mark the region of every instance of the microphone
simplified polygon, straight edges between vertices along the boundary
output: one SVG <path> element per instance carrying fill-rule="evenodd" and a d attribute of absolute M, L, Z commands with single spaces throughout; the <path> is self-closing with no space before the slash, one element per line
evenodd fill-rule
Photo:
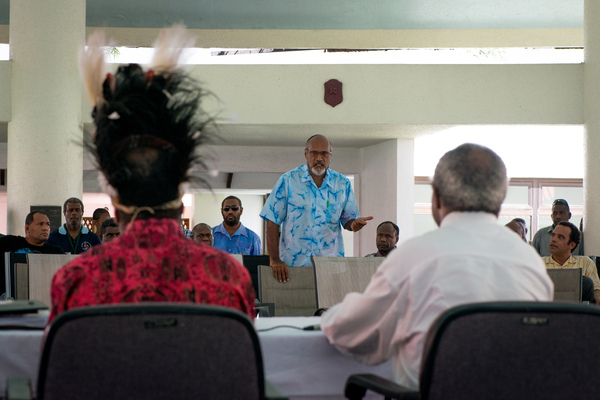
<path fill-rule="evenodd" d="M 303 327 L 303 330 L 306 331 L 312 331 L 321 330 L 320 325 L 318 324 L 314 325 L 311 325 Z"/>

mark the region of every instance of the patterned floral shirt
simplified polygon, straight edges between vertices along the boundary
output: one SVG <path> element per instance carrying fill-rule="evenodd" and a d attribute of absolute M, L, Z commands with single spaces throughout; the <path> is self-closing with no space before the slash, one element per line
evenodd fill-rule
<path fill-rule="evenodd" d="M 280 257 L 288 266 L 312 266 L 310 256 L 344 257 L 344 249 L 341 229 L 348 221 L 360 217 L 359 212 L 349 179 L 337 172 L 328 169 L 322 185 L 318 188 L 309 172 L 306 163 L 280 177 L 260 214 L 263 219 L 269 220 L 281 226 Z"/>
<path fill-rule="evenodd" d="M 136 221 L 128 227 L 121 237 L 103 245 L 94 247 L 57 271 L 53 279 L 51 290 L 52 304 L 49 322 L 58 314 L 72 308 L 94 305 L 120 303 L 157 302 L 186 302 L 219 305 L 235 308 L 253 318 L 254 292 L 248 271 L 229 255 L 209 246 L 186 239 L 177 222 L 172 219 L 149 219 Z"/>

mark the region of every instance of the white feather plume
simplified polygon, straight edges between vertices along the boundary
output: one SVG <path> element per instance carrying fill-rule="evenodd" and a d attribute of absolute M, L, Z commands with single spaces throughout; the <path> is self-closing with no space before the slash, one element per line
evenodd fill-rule
<path fill-rule="evenodd" d="M 106 76 L 106 68 L 104 58 L 104 48 L 106 41 L 105 33 L 98 31 L 92 34 L 88 40 L 87 47 L 80 52 L 80 69 L 84 82 L 88 96 L 92 105 L 97 106 L 101 104 L 104 100 L 102 92 L 102 86 Z"/>
<path fill-rule="evenodd" d="M 118 197 L 118 193 L 115 188 L 111 185 L 109 184 L 108 180 L 105 175 L 104 172 L 100 171 L 97 178 L 100 186 L 103 190 L 107 194 L 112 197 Z"/>
<path fill-rule="evenodd" d="M 168 73 L 176 69 L 180 60 L 183 50 L 193 47 L 195 40 L 186 30 L 184 25 L 178 24 L 166 29 L 161 30 L 159 36 L 154 44 L 155 52 L 152 61 L 150 65 L 152 69 L 160 73 L 164 72 Z"/>

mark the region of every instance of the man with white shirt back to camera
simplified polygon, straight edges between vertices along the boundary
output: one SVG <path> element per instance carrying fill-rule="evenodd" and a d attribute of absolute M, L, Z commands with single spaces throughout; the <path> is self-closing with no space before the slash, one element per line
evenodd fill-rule
<path fill-rule="evenodd" d="M 393 357 L 394 380 L 398 383 L 417 390 L 424 338 L 431 324 L 442 312 L 454 306 L 475 302 L 498 301 L 551 301 L 553 297 L 553 285 L 538 254 L 518 236 L 496 221 L 507 190 L 506 168 L 500 157 L 488 148 L 473 144 L 464 144 L 442 156 L 436 168 L 433 181 L 432 212 L 439 229 L 405 242 L 390 254 L 374 274 L 364 293 L 348 293 L 342 302 L 334 306 L 322 316 L 321 327 L 328 340 L 341 351 L 367 364 L 377 364 Z"/>

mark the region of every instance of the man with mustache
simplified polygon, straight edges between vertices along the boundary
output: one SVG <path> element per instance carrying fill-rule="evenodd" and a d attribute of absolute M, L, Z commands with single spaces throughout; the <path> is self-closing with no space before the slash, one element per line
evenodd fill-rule
<path fill-rule="evenodd" d="M 331 143 L 324 135 L 315 135 L 307 140 L 305 151 L 306 164 L 286 173 L 280 177 L 261 212 L 261 216 L 267 223 L 267 246 L 275 278 L 282 282 L 288 281 L 288 266 L 311 266 L 311 256 L 345 257 L 341 228 L 356 232 L 363 228 L 372 217 L 360 217 L 354 194 L 349 179 L 328 168 L 332 156 Z M 281 226 L 281 238 L 278 234 Z"/>
<path fill-rule="evenodd" d="M 26 216 L 25 223 L 25 237 L 14 235 L 9 235 L 0 237 L 0 264 L 1 271 L 5 271 L 5 261 L 4 252 L 17 253 L 30 253 L 53 254 L 64 254 L 61 248 L 44 242 L 49 238 L 50 230 L 50 221 L 47 215 L 41 211 L 33 211 Z M 4 293 L 6 286 L 5 272 L 0 273 L 0 293 Z"/>
<path fill-rule="evenodd" d="M 600 280 L 595 263 L 589 257 L 576 255 L 572 254 L 573 250 L 580 244 L 581 236 L 580 232 L 574 224 L 566 221 L 560 221 L 552 231 L 548 250 L 551 255 L 546 257 L 542 257 L 547 269 L 555 269 L 578 268 L 582 269 L 582 287 L 583 299 L 600 305 Z"/>

